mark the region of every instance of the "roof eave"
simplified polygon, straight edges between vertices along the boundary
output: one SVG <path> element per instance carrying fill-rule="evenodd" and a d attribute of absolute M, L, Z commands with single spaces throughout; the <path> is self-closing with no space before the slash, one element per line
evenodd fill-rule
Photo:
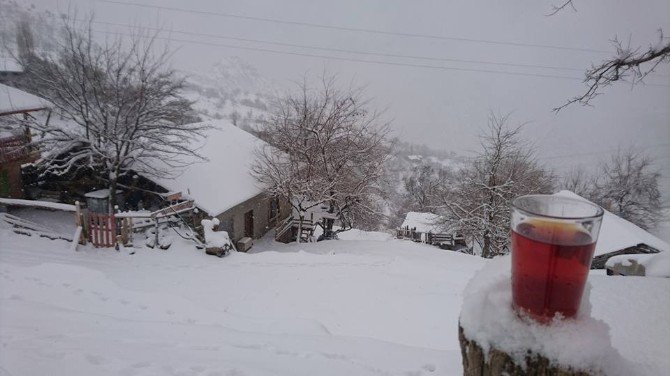
<path fill-rule="evenodd" d="M 19 109 L 3 111 L 0 110 L 0 116 L 5 116 L 23 113 L 33 112 L 45 110 L 48 108 L 46 107 L 37 107 L 35 108 Z"/>

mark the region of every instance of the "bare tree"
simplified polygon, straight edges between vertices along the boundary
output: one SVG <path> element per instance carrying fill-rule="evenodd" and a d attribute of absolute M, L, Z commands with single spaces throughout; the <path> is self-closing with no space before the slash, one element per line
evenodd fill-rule
<path fill-rule="evenodd" d="M 418 211 L 422 212 L 432 210 L 440 186 L 445 175 L 440 171 L 436 171 L 431 165 L 422 165 L 409 176 L 403 179 L 406 193 L 405 197 L 408 202 L 407 207 L 414 211 Z"/>
<path fill-rule="evenodd" d="M 320 88 L 313 90 L 304 82 L 299 85 L 299 90 L 278 100 L 273 114 L 259 133 L 272 145 L 259 150 L 252 174 L 275 195 L 287 198 L 300 215 L 315 207 L 326 205 L 327 211 L 339 219 L 341 226 L 339 230 L 333 231 L 333 220 L 325 220 L 324 237 L 329 238 L 336 232 L 349 229 L 358 223 L 369 223 L 370 217 L 379 216 L 375 198 L 380 194 L 379 181 L 383 173 L 383 165 L 388 153 L 386 140 L 387 126 L 379 120 L 379 114 L 368 109 L 369 102 L 363 98 L 360 89 L 341 90 L 337 88 L 335 78 L 323 76 Z"/>
<path fill-rule="evenodd" d="M 16 42 L 18 54 L 22 59 L 26 59 L 33 55 L 35 50 L 35 42 L 31 27 L 29 22 L 27 18 L 23 18 L 17 22 L 16 33 Z"/>
<path fill-rule="evenodd" d="M 561 188 L 571 191 L 587 199 L 592 199 L 593 197 L 595 186 L 595 180 L 593 176 L 589 176 L 585 170 L 581 168 L 577 168 L 570 171 L 568 174 L 564 176 L 560 184 Z"/>
<path fill-rule="evenodd" d="M 197 118 L 192 115 L 191 102 L 180 96 L 184 83 L 168 65 L 169 52 L 165 50 L 155 54 L 154 38 L 140 34 L 129 40 L 113 39 L 101 44 L 94 42 L 90 22 L 83 26 L 65 18 L 57 50 L 53 53 L 22 57 L 32 89 L 51 103 L 57 116 L 48 125 L 37 121 L 29 124 L 42 135 L 40 142 L 44 153 L 40 165 L 43 174 L 61 175 L 83 169 L 94 173 L 107 184 L 110 190 L 110 200 L 115 203 L 118 178 L 133 171 L 152 176 L 174 173 L 173 169 L 199 158 L 191 143 L 208 127 L 202 124 L 192 124 Z"/>
<path fill-rule="evenodd" d="M 443 213 L 449 224 L 456 228 L 481 248 L 481 256 L 487 258 L 508 252 L 510 206 L 512 199 L 521 195 L 535 193 L 549 193 L 553 190 L 554 176 L 536 162 L 532 149 L 524 143 L 520 136 L 521 127 L 507 127 L 508 116 L 498 116 L 490 115 L 488 129 L 481 137 L 481 150 L 468 167 L 462 170 L 453 186 L 445 188 L 441 197 Z"/>
<path fill-rule="evenodd" d="M 653 169 L 653 160 L 649 157 L 637 152 L 631 150 L 620 152 L 613 156 L 610 161 L 601 165 L 600 175 L 596 181 L 594 193 L 591 199 L 613 213 L 645 229 L 653 228 L 661 217 L 661 195 L 659 189 L 659 183 L 660 173 Z"/>

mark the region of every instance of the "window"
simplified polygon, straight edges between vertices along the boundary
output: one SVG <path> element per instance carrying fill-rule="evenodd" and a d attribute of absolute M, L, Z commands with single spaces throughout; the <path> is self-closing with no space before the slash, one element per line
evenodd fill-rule
<path fill-rule="evenodd" d="M 269 222 L 273 222 L 279 214 L 279 199 L 275 197 L 273 197 L 270 201 Z"/>
<path fill-rule="evenodd" d="M 254 219 L 253 210 L 249 210 L 251 211 L 246 212 L 244 216 L 245 229 L 244 234 L 245 237 L 249 237 L 253 238 L 254 236 Z"/>

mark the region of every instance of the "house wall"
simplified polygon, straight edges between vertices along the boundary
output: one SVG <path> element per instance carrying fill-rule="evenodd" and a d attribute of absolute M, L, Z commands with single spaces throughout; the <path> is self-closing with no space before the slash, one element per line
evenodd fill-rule
<path fill-rule="evenodd" d="M 24 120 L 27 118 L 29 110 L 21 114 L 18 112 L 5 116 L 6 114 L 2 116 L 2 121 L 11 120 L 9 124 L 17 132 L 0 139 L 0 197 L 23 198 L 24 194 L 21 165 L 33 162 L 37 160 L 39 156 L 37 149 L 30 145 L 32 141 L 30 131 L 28 127 L 24 125 L 22 131 L 14 122 L 22 116 Z"/>
<path fill-rule="evenodd" d="M 279 199 L 279 206 L 278 215 L 274 218 L 270 218 L 271 204 L 272 198 L 266 194 L 262 193 L 243 202 L 216 216 L 220 221 L 220 230 L 227 231 L 232 240 L 236 242 L 245 236 L 245 214 L 252 209 L 254 217 L 253 239 L 258 239 L 264 235 L 279 224 L 279 222 L 289 216 L 291 212 L 290 204 L 284 200 Z"/>
<path fill-rule="evenodd" d="M 0 197 L 14 198 L 17 199 L 24 198 L 24 194 L 21 165 L 33 162 L 37 159 L 31 154 L 25 157 L 19 159 L 8 161 L 0 161 Z"/>

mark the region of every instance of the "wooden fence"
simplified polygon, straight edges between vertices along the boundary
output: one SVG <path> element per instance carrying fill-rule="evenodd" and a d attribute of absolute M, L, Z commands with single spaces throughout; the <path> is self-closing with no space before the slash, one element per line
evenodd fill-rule
<path fill-rule="evenodd" d="M 116 244 L 116 220 L 113 214 L 101 214 L 88 212 L 88 229 L 89 241 L 96 247 L 114 247 Z"/>

